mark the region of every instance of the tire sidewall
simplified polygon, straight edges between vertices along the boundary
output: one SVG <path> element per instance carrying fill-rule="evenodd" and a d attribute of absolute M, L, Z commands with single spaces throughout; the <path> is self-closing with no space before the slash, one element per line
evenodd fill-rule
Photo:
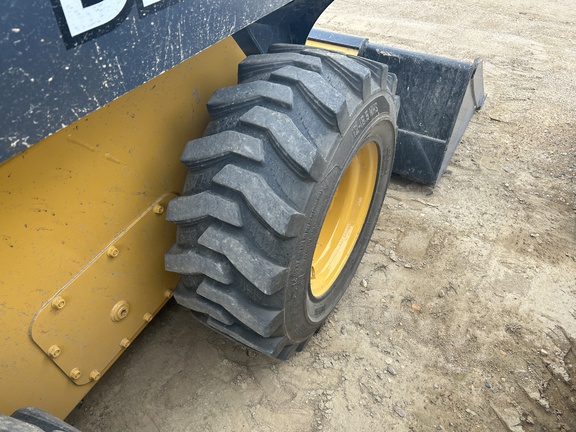
<path fill-rule="evenodd" d="M 390 113 L 391 104 L 383 92 L 368 100 L 357 114 L 353 116 L 344 134 L 339 137 L 327 165 L 326 174 L 314 189 L 306 209 L 307 220 L 304 230 L 297 240 L 287 288 L 285 292 L 285 309 L 284 326 L 287 336 L 293 341 L 301 341 L 311 336 L 322 324 L 344 294 L 361 260 L 375 227 L 385 195 L 392 169 L 394 155 L 396 132 Z M 348 260 L 336 280 L 325 295 L 319 298 L 313 296 L 310 287 L 310 269 L 317 241 L 326 215 L 338 185 L 351 161 L 362 147 L 370 141 L 376 142 L 378 150 L 378 172 L 374 192 L 364 225 Z"/>

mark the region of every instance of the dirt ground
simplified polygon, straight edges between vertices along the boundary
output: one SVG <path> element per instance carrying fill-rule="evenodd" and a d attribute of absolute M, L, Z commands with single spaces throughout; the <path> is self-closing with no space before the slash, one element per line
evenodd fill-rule
<path fill-rule="evenodd" d="M 454 0 L 438 1 L 414 0 L 337 0 L 319 21 L 320 28 L 367 36 L 373 42 L 465 60 L 484 58 L 487 100 L 483 109 L 475 116 L 444 177 L 434 189 L 394 177 L 369 249 L 344 299 L 306 350 L 284 364 L 249 351 L 204 328 L 184 309 L 170 303 L 67 420 L 84 431 L 434 431 L 576 431 L 576 179 L 576 11 L 573 0 L 541 1 Z"/>

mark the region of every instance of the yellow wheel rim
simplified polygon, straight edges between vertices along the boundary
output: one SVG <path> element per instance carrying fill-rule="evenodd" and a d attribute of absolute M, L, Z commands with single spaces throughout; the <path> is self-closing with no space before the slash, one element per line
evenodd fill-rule
<path fill-rule="evenodd" d="M 364 145 L 350 163 L 338 185 L 323 223 L 313 257 L 311 270 L 310 281 L 312 295 L 317 298 L 324 296 L 335 282 L 351 255 L 364 224 L 370 207 L 378 173 L 378 149 L 376 143 L 372 141 Z"/>

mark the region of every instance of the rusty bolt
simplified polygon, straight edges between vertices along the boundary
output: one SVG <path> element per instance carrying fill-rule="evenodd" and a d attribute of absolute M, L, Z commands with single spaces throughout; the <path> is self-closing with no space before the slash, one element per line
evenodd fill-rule
<path fill-rule="evenodd" d="M 130 343 L 130 340 L 127 338 L 123 338 L 120 342 L 120 347 L 121 345 L 124 349 L 125 348 L 129 347 Z"/>
<path fill-rule="evenodd" d="M 59 346 L 54 344 L 55 345 L 50 346 L 48 350 L 48 354 L 52 357 L 55 358 L 59 356 L 61 354 L 61 350 Z"/>
<path fill-rule="evenodd" d="M 143 317 L 144 321 L 149 322 L 153 319 L 153 315 L 150 313 L 145 313 Z"/>
<path fill-rule="evenodd" d="M 163 206 L 159 204 L 156 204 L 153 208 L 153 212 L 156 214 L 162 214 L 164 211 L 165 210 Z"/>
<path fill-rule="evenodd" d="M 59 309 L 65 308 L 64 307 L 66 303 L 66 302 L 64 298 L 60 296 L 58 296 L 54 298 L 51 303 L 52 308 L 60 310 Z"/>
<path fill-rule="evenodd" d="M 107 256 L 114 258 L 118 256 L 119 254 L 119 250 L 114 246 L 110 246 L 107 250 Z"/>
<path fill-rule="evenodd" d="M 98 370 L 94 370 L 90 373 L 89 378 L 92 381 L 96 381 L 100 379 L 101 375 L 99 371 Z"/>
<path fill-rule="evenodd" d="M 81 371 L 77 368 L 73 368 L 70 372 L 69 376 L 74 380 L 78 380 L 79 379 L 81 375 Z"/>

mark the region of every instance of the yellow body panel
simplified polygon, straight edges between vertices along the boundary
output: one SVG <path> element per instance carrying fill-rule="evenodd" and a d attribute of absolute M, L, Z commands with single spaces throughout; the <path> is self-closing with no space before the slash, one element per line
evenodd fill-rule
<path fill-rule="evenodd" d="M 0 331 L 0 412 L 8 414 L 23 406 L 38 406 L 60 417 L 65 417 L 115 358 L 169 297 L 165 287 L 175 285 L 177 278 L 163 270 L 163 254 L 174 239 L 174 230 L 155 206 L 167 200 L 167 194 L 180 193 L 186 169 L 178 160 L 186 142 L 201 135 L 208 120 L 205 104 L 215 89 L 236 83 L 237 64 L 244 56 L 232 39 L 227 39 L 199 54 L 62 130 L 0 165 Z M 144 297 L 135 301 L 134 290 Z M 67 322 L 71 331 L 65 332 Z"/>
<path fill-rule="evenodd" d="M 335 51 L 342 52 L 342 53 L 355 56 L 358 55 L 358 49 L 343 46 L 319 41 L 308 39 L 306 45 L 313 47 Z"/>
<path fill-rule="evenodd" d="M 76 275 L 43 306 L 33 319 L 30 329 L 31 338 L 76 385 L 85 385 L 98 380 L 101 376 L 173 294 L 175 275 L 164 271 L 162 255 L 174 241 L 174 225 L 165 222 L 164 210 L 175 194 L 165 194 L 152 204 L 132 223 L 100 251 L 98 255 Z M 106 334 L 106 340 L 102 342 L 102 334 Z"/>

